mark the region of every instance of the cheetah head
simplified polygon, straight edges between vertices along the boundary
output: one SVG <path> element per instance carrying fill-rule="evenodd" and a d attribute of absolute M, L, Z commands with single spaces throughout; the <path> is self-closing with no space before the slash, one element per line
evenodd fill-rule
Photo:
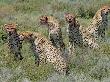
<path fill-rule="evenodd" d="M 16 28 L 17 24 L 11 23 L 7 24 L 5 24 L 4 27 L 5 31 L 10 34 L 15 32 L 16 30 Z"/>
<path fill-rule="evenodd" d="M 20 40 L 24 41 L 22 40 L 28 40 L 29 42 L 32 38 L 32 35 L 34 35 L 30 32 L 23 32 L 19 33 L 19 35 Z"/>
<path fill-rule="evenodd" d="M 102 8 L 101 6 L 101 10 L 100 8 L 102 15 L 108 15 L 109 12 L 110 14 L 110 6 L 103 6 Z"/>
<path fill-rule="evenodd" d="M 48 17 L 46 16 L 41 16 L 40 19 L 40 23 L 43 24 L 43 25 L 48 23 Z"/>
<path fill-rule="evenodd" d="M 68 13 L 66 13 L 65 16 L 66 22 L 69 23 L 75 23 L 75 17 L 76 19 L 75 15 Z"/>

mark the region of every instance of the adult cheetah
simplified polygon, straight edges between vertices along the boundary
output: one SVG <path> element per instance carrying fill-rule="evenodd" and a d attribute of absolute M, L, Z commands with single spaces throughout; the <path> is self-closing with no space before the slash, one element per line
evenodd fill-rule
<path fill-rule="evenodd" d="M 108 14 L 110 11 L 110 6 L 104 6 L 102 7 L 98 10 L 93 18 L 92 22 L 91 23 L 88 27 L 87 30 L 93 35 L 94 35 L 96 40 L 98 40 L 99 36 L 101 39 L 105 39 L 105 30 L 107 29 L 108 21 L 108 17 L 107 19 Z"/>
<path fill-rule="evenodd" d="M 41 16 L 40 19 L 40 23 L 44 25 L 47 25 L 49 30 L 49 38 L 53 45 L 57 48 L 59 48 L 63 53 L 65 50 L 65 45 L 63 41 L 61 29 L 59 25 L 59 23 L 56 18 L 55 18 L 52 16 Z"/>
<path fill-rule="evenodd" d="M 99 46 L 96 42 L 94 37 L 87 31 L 85 31 L 87 30 L 83 28 L 85 27 L 80 26 L 80 25 L 76 19 L 75 15 L 69 13 L 65 14 L 65 18 L 68 24 L 69 25 L 67 29 L 68 29 L 68 33 L 70 45 L 70 49 L 73 45 L 74 42 L 74 46 L 78 45 L 79 46 L 87 46 L 91 48 L 98 48 Z M 70 51 L 72 51 L 71 49 Z"/>
<path fill-rule="evenodd" d="M 80 25 L 76 19 L 75 15 L 69 14 L 71 13 L 66 13 L 65 16 L 66 22 L 68 23 L 67 32 L 69 39 L 69 52 L 71 52 L 71 55 L 73 50 L 76 46 L 81 46 L 79 47 L 83 46 L 83 42 L 82 35 L 79 29 Z"/>
<path fill-rule="evenodd" d="M 7 37 L 8 41 L 8 45 L 11 53 L 15 54 L 15 59 L 19 58 L 21 61 L 23 58 L 21 54 L 22 42 L 20 40 L 19 36 L 17 32 L 16 25 L 18 24 L 10 23 L 9 24 L 5 24 L 4 27 L 4 28 L 7 33 L 8 39 Z"/>
<path fill-rule="evenodd" d="M 24 32 L 20 33 L 20 35 L 21 39 L 28 40 L 30 42 L 31 40 L 31 43 L 35 45 L 35 52 L 38 53 L 39 57 L 38 55 L 39 59 L 38 63 L 40 63 L 44 60 L 45 60 L 50 63 L 53 64 L 54 67 L 56 71 L 60 72 L 58 73 L 62 73 L 66 74 L 68 71 L 68 65 L 66 60 L 64 56 L 63 55 L 63 54 L 60 50 L 53 46 L 51 42 L 43 36 L 41 34 L 33 32 Z"/>

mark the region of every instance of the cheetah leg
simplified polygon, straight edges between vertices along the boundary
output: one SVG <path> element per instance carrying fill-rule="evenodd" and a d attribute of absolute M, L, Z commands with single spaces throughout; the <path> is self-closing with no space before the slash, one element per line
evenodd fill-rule
<path fill-rule="evenodd" d="M 60 42 L 59 40 L 60 49 L 64 54 L 65 52 L 65 45 L 62 39 Z"/>
<path fill-rule="evenodd" d="M 15 59 L 19 58 L 19 60 L 22 60 L 23 58 L 21 54 L 21 52 L 15 52 Z"/>
<path fill-rule="evenodd" d="M 101 41 L 105 41 L 105 29 L 101 30 L 98 32 L 98 35 Z"/>
<path fill-rule="evenodd" d="M 92 35 L 94 36 L 96 41 L 97 41 L 99 37 L 99 33 L 97 32 L 96 32 Z"/>
<path fill-rule="evenodd" d="M 73 42 L 69 42 L 69 55 L 71 56 L 73 53 L 74 47 Z"/>
<path fill-rule="evenodd" d="M 39 57 L 38 48 L 36 51 L 37 46 L 36 48 L 35 44 L 32 44 L 30 47 L 33 53 L 34 53 L 35 59 L 35 65 L 36 63 L 38 67 L 39 65 L 39 61 L 40 61 Z"/>
<path fill-rule="evenodd" d="M 53 46 L 57 47 L 57 44 L 54 37 L 51 35 L 49 35 L 49 40 L 51 41 Z"/>
<path fill-rule="evenodd" d="M 44 53 L 41 53 L 39 56 L 39 65 L 43 64 L 47 64 L 46 58 Z"/>
<path fill-rule="evenodd" d="M 39 65 L 40 60 L 38 54 L 35 54 L 35 65 L 36 63 L 38 67 Z"/>
<path fill-rule="evenodd" d="M 58 43 L 59 46 L 61 51 L 64 53 L 65 53 L 65 45 L 63 41 L 62 34 L 58 34 L 60 35 L 56 37 L 59 39 L 57 39 Z"/>
<path fill-rule="evenodd" d="M 59 64 L 55 64 L 54 67 L 55 70 L 58 74 L 67 75 L 69 74 L 69 68 L 62 63 L 64 62 L 61 63 L 60 61 Z"/>
<path fill-rule="evenodd" d="M 101 36 L 101 38 L 104 42 L 105 40 L 105 31 L 102 31 Z"/>

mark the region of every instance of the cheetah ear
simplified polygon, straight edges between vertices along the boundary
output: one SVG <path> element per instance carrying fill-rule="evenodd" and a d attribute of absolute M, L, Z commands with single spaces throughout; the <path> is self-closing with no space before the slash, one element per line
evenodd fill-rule
<path fill-rule="evenodd" d="M 110 6 L 109 8 L 109 14 L 110 12 Z"/>
<path fill-rule="evenodd" d="M 100 15 L 101 14 L 102 15 L 104 11 L 104 9 L 101 9 Z M 97 15 L 98 15 L 98 14 L 97 13 Z"/>
<path fill-rule="evenodd" d="M 4 27 L 8 25 L 6 24 L 3 25 Z"/>
<path fill-rule="evenodd" d="M 32 37 L 33 33 L 28 32 L 29 35 L 27 36 Z"/>
<path fill-rule="evenodd" d="M 2 25 L 2 30 L 5 31 L 6 30 L 5 26 L 6 28 L 7 24 L 3 24 L 5 25 Z"/>
<path fill-rule="evenodd" d="M 44 19 L 48 20 L 48 17 L 45 15 L 43 15 L 39 18 L 43 19 L 41 18 L 46 18 Z"/>
<path fill-rule="evenodd" d="M 18 26 L 18 24 L 15 25 Z"/>
<path fill-rule="evenodd" d="M 30 36 L 31 38 L 33 34 L 30 34 Z"/>
<path fill-rule="evenodd" d="M 48 19 L 48 18 L 49 17 L 45 16 L 47 22 Z"/>

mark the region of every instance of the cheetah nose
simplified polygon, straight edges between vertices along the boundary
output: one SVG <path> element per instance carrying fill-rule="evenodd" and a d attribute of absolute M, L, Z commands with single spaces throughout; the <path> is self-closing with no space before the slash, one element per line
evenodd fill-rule
<path fill-rule="evenodd" d="M 10 35 L 12 35 L 12 32 L 10 31 L 7 33 Z"/>
<path fill-rule="evenodd" d="M 108 12 L 106 12 L 105 15 L 108 15 Z"/>

